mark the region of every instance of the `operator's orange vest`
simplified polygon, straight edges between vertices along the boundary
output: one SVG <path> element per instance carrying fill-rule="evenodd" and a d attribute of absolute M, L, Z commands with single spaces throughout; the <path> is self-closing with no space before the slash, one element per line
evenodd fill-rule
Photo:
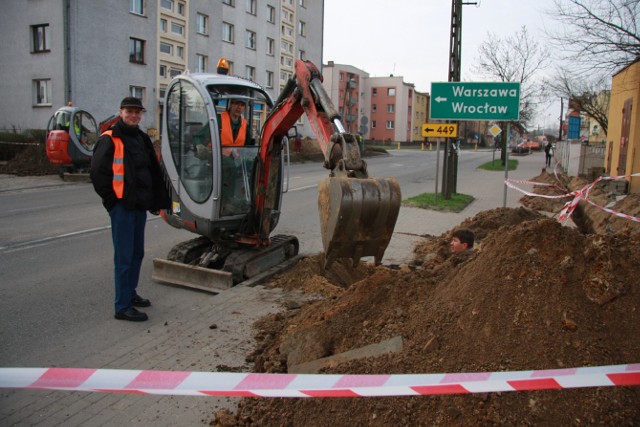
<path fill-rule="evenodd" d="M 112 136 L 112 130 L 108 130 L 101 134 L 110 136 L 114 144 L 114 153 L 112 166 L 113 176 L 113 182 L 112 180 L 113 189 L 118 199 L 122 199 L 124 191 L 124 175 L 125 171 L 124 166 L 124 145 L 122 140 L 118 137 Z"/>
<path fill-rule="evenodd" d="M 227 112 L 222 112 L 221 115 L 221 122 L 222 126 L 221 133 L 221 146 L 244 146 L 246 142 L 247 121 L 241 116 L 241 126 L 238 132 L 237 136 L 234 141 L 230 114 Z"/>

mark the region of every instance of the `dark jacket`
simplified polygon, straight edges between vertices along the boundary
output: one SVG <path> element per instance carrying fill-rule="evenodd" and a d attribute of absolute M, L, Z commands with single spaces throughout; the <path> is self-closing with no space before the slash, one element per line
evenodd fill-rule
<path fill-rule="evenodd" d="M 112 135 L 121 139 L 124 145 L 124 166 L 125 170 L 124 193 L 122 199 L 118 200 L 113 188 L 113 172 L 112 168 L 114 152 L 114 143 L 109 135 L 102 135 L 97 142 L 94 150 L 90 175 L 95 191 L 102 199 L 104 207 L 109 211 L 116 203 L 121 202 L 128 209 L 139 209 L 153 212 L 163 209 L 170 209 L 171 201 L 164 179 L 164 174 L 161 169 L 152 143 L 148 135 L 138 128 L 129 127 L 120 119 L 116 124 L 111 127 Z"/>

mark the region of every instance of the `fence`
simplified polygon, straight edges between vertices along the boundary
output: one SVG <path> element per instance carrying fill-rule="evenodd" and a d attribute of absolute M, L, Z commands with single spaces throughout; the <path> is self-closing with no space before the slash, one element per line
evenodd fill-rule
<path fill-rule="evenodd" d="M 583 144 L 579 140 L 557 141 L 554 153 L 555 160 L 559 163 L 561 168 L 567 175 L 584 177 L 588 179 L 594 179 L 604 174 L 606 146 L 604 142 L 598 143 Z"/>

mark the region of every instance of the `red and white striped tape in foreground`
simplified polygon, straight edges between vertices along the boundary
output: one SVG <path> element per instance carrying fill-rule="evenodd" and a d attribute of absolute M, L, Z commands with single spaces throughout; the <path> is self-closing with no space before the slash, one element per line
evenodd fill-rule
<path fill-rule="evenodd" d="M 640 363 L 634 364 L 547 370 L 473 373 L 378 375 L 326 375 L 292 374 L 218 373 L 198 372 L 60 368 L 0 368 L 0 388 L 10 388 L 109 392 L 166 395 L 277 397 L 331 397 L 396 396 L 476 393 L 611 386 L 640 386 Z"/>

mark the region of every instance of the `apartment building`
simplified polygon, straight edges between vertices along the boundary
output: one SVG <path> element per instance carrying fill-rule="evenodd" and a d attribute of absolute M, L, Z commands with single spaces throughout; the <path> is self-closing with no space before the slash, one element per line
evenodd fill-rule
<path fill-rule="evenodd" d="M 323 86 L 342 117 L 342 121 L 346 131 L 350 133 L 360 133 L 366 138 L 368 137 L 369 109 L 366 85 L 369 74 L 351 65 L 339 64 L 329 61 L 323 68 Z"/>
<path fill-rule="evenodd" d="M 12 100 L 1 107 L 0 128 L 45 128 L 49 117 L 60 107 L 70 102 L 88 111 L 99 121 L 117 112 L 118 103 L 123 97 L 131 95 L 141 99 L 148 110 L 141 124 L 142 128 L 158 128 L 165 89 L 172 77 L 187 70 L 191 72 L 214 72 L 219 58 L 226 57 L 230 62 L 232 74 L 252 79 L 265 87 L 275 99 L 292 72 L 295 58 L 309 59 L 320 67 L 322 57 L 324 0 L 102 0 L 98 2 L 62 0 L 3 1 L 3 12 L 0 16 L 0 34 L 4 42 L 0 46 L 3 63 L 0 73 L 0 87 L 3 98 Z"/>
<path fill-rule="evenodd" d="M 430 94 L 416 91 L 414 93 L 412 128 L 412 141 L 422 141 L 425 139 L 422 135 L 422 125 L 429 121 L 429 116 Z"/>
<path fill-rule="evenodd" d="M 368 85 L 370 96 L 371 121 L 369 139 L 381 141 L 402 142 L 412 140 L 413 120 L 413 109 L 415 89 L 414 84 L 404 82 L 402 77 L 392 75 L 388 77 L 373 77 L 368 80 Z"/>

